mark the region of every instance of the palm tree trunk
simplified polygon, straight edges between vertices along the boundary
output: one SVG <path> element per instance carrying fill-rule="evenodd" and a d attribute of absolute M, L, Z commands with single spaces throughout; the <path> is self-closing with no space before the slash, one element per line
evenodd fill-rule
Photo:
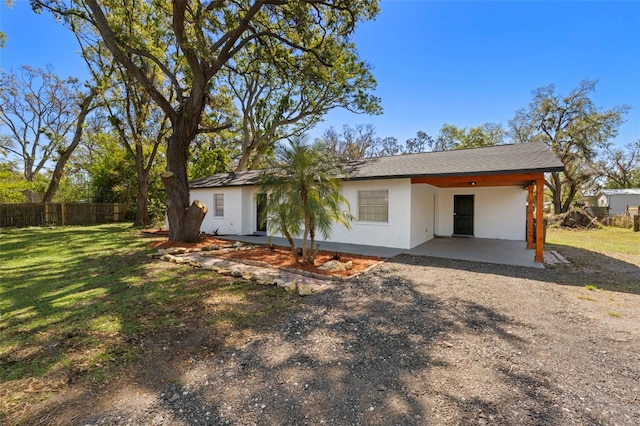
<path fill-rule="evenodd" d="M 296 263 L 299 263 L 299 260 L 296 248 L 293 240 L 290 234 L 286 228 L 282 229 L 282 230 L 288 242 L 293 254 Z"/>
<path fill-rule="evenodd" d="M 309 263 L 312 265 L 316 264 L 315 263 L 315 259 L 316 253 L 314 248 L 315 244 L 315 224 L 312 218 L 309 221 L 310 227 L 309 225 L 310 246 L 310 250 L 308 258 Z"/>
<path fill-rule="evenodd" d="M 309 233 L 308 222 L 309 221 L 305 220 L 305 227 L 302 240 L 302 263 L 304 264 L 306 263 L 308 259 L 307 238 Z"/>

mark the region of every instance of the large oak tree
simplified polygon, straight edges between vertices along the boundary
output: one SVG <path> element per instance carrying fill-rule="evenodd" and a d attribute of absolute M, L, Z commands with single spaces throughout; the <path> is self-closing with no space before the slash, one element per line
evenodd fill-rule
<path fill-rule="evenodd" d="M 359 21 L 373 18 L 378 10 L 377 2 L 365 0 L 301 0 L 297 1 L 267 0 L 158 1 L 138 2 L 126 0 L 78 0 L 67 2 L 52 0 L 32 0 L 36 7 L 44 7 L 62 15 L 69 20 L 83 20 L 91 24 L 113 56 L 140 85 L 169 118 L 171 129 L 167 144 L 167 171 L 162 175 L 165 187 L 170 240 L 197 241 L 202 220 L 207 209 L 200 201 L 189 205 L 187 166 L 190 145 L 199 133 L 211 130 L 201 127 L 202 119 L 212 95 L 219 89 L 217 76 L 225 66 L 233 66 L 234 59 L 249 46 L 275 44 L 290 57 L 310 54 L 316 56 L 319 67 L 332 67 L 331 56 L 326 54 L 326 47 L 348 46 L 350 35 Z M 172 85 L 176 96 L 173 100 L 166 97 L 165 92 L 148 73 L 159 73 L 166 77 L 162 82 Z M 136 57 L 146 57 L 153 66 L 150 70 L 139 67 Z M 159 46 L 150 42 L 158 32 L 168 44 Z"/>
<path fill-rule="evenodd" d="M 566 96 L 556 93 L 554 85 L 538 88 L 532 92 L 532 99 L 528 108 L 517 111 L 510 123 L 512 137 L 515 142 L 541 141 L 547 144 L 557 157 L 561 160 L 565 167 L 564 172 L 552 172 L 545 182 L 551 193 L 555 214 L 566 212 L 581 188 L 593 179 L 593 163 L 600 149 L 606 148 L 611 138 L 615 137 L 629 107 L 623 105 L 615 106 L 607 110 L 602 110 L 597 107 L 589 95 L 596 89 L 596 81 L 584 80 Z"/>

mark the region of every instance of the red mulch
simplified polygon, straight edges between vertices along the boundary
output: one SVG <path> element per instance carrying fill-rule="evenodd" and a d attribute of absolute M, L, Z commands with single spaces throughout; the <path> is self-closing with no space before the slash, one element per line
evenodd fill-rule
<path fill-rule="evenodd" d="M 356 274 L 384 260 L 376 257 L 340 253 L 339 262 L 345 262 L 352 261 L 353 266 L 352 270 L 331 272 L 317 269 L 319 266 L 332 259 L 333 252 L 320 251 L 315 260 L 315 265 L 307 264 L 303 265 L 296 263 L 290 249 L 277 247 L 272 249 L 265 245 L 261 245 L 251 249 L 232 251 L 218 254 L 219 257 L 231 259 L 246 260 L 265 262 L 276 268 L 289 268 L 303 270 L 329 276 L 341 276 L 346 277 Z M 148 245 L 152 248 L 167 248 L 174 247 L 197 248 L 213 245 L 223 246 L 233 244 L 233 241 L 220 239 L 210 235 L 205 235 L 199 243 L 184 243 L 172 241 L 166 239 L 154 241 Z M 167 236 L 166 230 L 144 230 L 145 234 L 157 236 Z"/>

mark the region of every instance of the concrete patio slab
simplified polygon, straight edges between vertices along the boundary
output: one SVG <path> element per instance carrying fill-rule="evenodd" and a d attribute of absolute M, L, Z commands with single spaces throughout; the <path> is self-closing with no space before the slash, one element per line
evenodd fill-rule
<path fill-rule="evenodd" d="M 534 261 L 535 250 L 526 248 L 526 242 L 521 241 L 475 238 L 438 237 L 405 252 L 412 255 L 425 256 L 482 262 L 507 265 L 537 268 L 544 268 L 543 264 Z"/>
<path fill-rule="evenodd" d="M 526 242 L 520 241 L 474 238 L 437 237 L 412 249 L 403 249 L 329 242 L 320 242 L 320 249 L 325 251 L 347 253 L 388 258 L 404 253 L 412 255 L 454 259 L 499 264 L 537 268 L 544 268 L 543 264 L 534 261 L 534 249 L 526 249 Z M 274 245 L 288 247 L 286 238 L 249 235 L 245 236 L 226 236 L 221 238 L 255 244 L 266 244 L 271 241 Z M 293 240 L 299 247 L 300 240 Z"/>

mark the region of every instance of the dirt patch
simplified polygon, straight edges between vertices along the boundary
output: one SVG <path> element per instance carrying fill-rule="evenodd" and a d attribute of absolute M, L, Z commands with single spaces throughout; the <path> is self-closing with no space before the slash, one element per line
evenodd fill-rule
<path fill-rule="evenodd" d="M 273 248 L 266 245 L 259 245 L 249 249 L 241 246 L 240 249 L 228 251 L 224 250 L 216 250 L 209 252 L 220 257 L 232 260 L 257 262 L 261 262 L 275 268 L 287 268 L 301 270 L 327 276 L 334 276 L 347 277 L 355 275 L 383 261 L 383 259 L 376 257 L 321 251 L 315 260 L 315 264 L 301 264 L 296 262 L 290 249 L 277 247 Z M 235 242 L 206 235 L 197 243 L 184 243 L 171 241 L 167 239 L 152 242 L 149 247 L 163 249 L 174 247 L 197 248 L 209 248 L 214 245 L 221 249 L 232 248 Z M 319 269 L 324 263 L 337 258 L 342 263 L 351 262 L 351 269 L 344 271 L 331 271 Z"/>

